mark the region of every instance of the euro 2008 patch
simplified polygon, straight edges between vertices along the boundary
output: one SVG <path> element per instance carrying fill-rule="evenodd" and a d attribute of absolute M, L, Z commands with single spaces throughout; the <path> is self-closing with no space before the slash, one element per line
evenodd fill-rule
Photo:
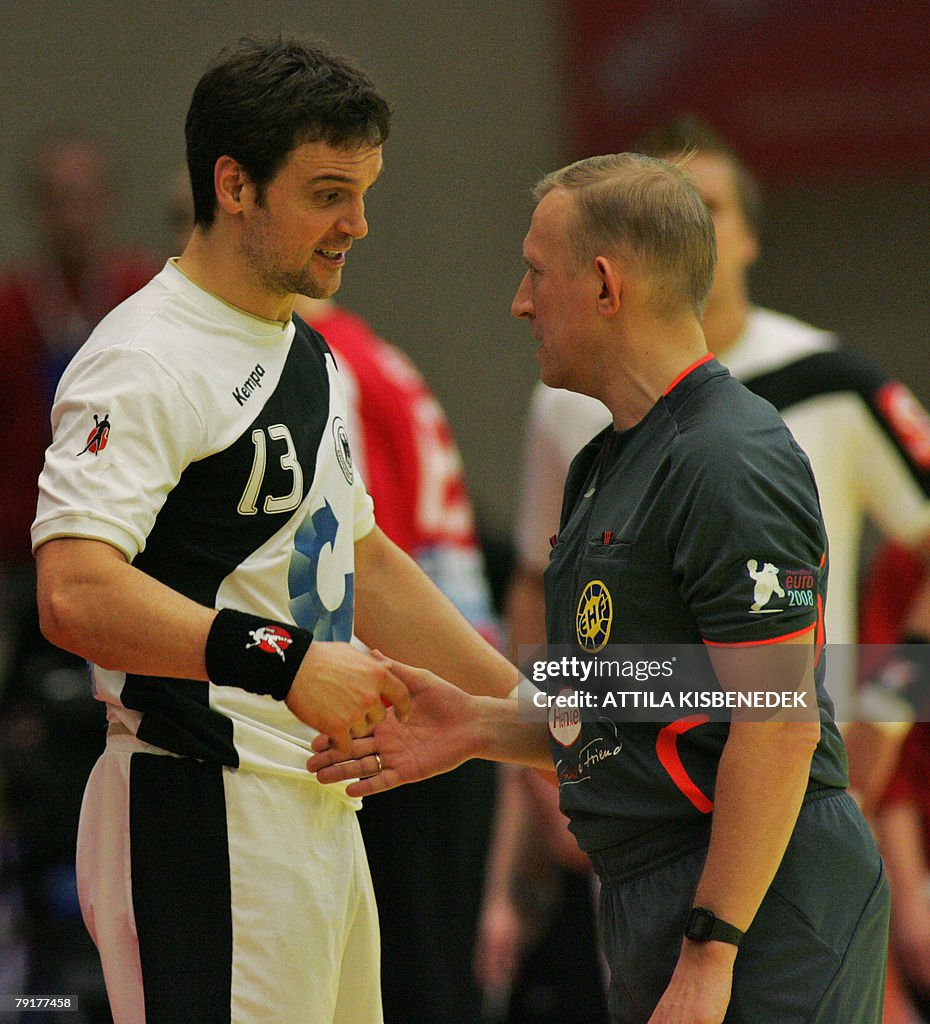
<path fill-rule="evenodd" d="M 816 604 L 815 590 L 816 586 L 815 574 L 812 570 L 804 568 L 794 568 L 783 570 L 773 562 L 753 558 L 747 561 L 746 570 L 751 586 L 751 602 L 748 610 L 751 615 L 777 614 L 792 608 L 814 608 Z"/>

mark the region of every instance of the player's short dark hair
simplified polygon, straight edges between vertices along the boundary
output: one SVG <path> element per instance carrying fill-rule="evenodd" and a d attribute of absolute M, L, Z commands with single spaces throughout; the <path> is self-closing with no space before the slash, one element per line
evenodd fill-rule
<path fill-rule="evenodd" d="M 632 150 L 652 156 L 669 159 L 679 159 L 688 154 L 694 152 L 720 156 L 727 160 L 733 169 L 738 200 L 745 220 L 756 235 L 761 232 L 763 207 L 761 189 L 757 181 L 731 144 L 707 122 L 693 114 L 682 114 L 652 128 L 632 145 Z"/>
<path fill-rule="evenodd" d="M 381 145 L 389 135 L 391 111 L 386 99 L 377 91 L 367 74 L 351 61 L 320 46 L 292 38 L 265 39 L 245 36 L 236 46 L 223 50 L 206 70 L 194 90 L 185 125 L 188 169 L 191 177 L 195 223 L 206 229 L 214 223 L 217 206 L 214 187 L 214 170 L 217 160 L 226 154 L 239 162 L 257 188 L 259 198 L 296 146 L 309 142 L 324 142 L 338 149 Z"/>

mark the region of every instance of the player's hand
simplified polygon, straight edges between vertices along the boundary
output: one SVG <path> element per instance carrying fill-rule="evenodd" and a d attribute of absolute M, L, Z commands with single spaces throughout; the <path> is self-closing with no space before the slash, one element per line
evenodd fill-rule
<path fill-rule="evenodd" d="M 410 700 L 410 716 L 405 722 L 402 716 L 403 708 L 394 707 L 379 716 L 370 735 L 353 739 L 347 748 L 336 743 L 335 737 L 320 736 L 312 743 L 316 754 L 308 760 L 308 768 L 323 784 L 357 779 L 345 791 L 352 796 L 364 796 L 430 777 L 453 769 L 475 754 L 479 745 L 476 725 L 475 698 L 428 671 L 386 660 L 384 664 L 406 686 Z"/>
<path fill-rule="evenodd" d="M 731 997 L 733 966 L 737 950 L 734 946 L 719 942 L 695 943 L 685 940 L 673 975 L 661 999 L 649 1019 L 648 1024 L 722 1024 Z"/>
<path fill-rule="evenodd" d="M 303 660 L 284 703 L 302 721 L 328 736 L 333 746 L 347 756 L 351 751 L 352 737 L 368 734 L 385 716 L 387 705 L 393 705 L 397 717 L 403 721 L 409 714 L 410 698 L 405 686 L 392 671 L 389 663 L 360 650 L 347 643 L 335 642 L 313 642 Z"/>

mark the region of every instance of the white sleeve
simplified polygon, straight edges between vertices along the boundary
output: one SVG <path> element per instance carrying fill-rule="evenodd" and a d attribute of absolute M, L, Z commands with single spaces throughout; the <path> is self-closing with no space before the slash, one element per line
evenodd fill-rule
<path fill-rule="evenodd" d="M 856 403 L 851 430 L 855 439 L 854 450 L 858 466 L 856 477 L 860 482 L 862 503 L 883 533 L 909 546 L 919 542 L 930 530 L 930 502 L 914 472 L 892 442 L 886 430 L 881 427 L 870 410 L 862 403 Z"/>
<path fill-rule="evenodd" d="M 353 537 L 355 541 L 360 540 L 372 530 L 376 523 L 373 501 L 361 477 L 360 472 L 356 469 L 354 473 L 353 490 L 354 512 Z"/>
<path fill-rule="evenodd" d="M 33 549 L 53 538 L 66 536 L 96 539 L 110 543 L 132 560 L 144 547 L 158 513 L 186 466 L 203 454 L 205 430 L 197 410 L 184 394 L 180 384 L 151 356 L 137 349 L 111 347 L 76 359 L 63 376 L 52 412 L 53 437 L 40 478 L 37 516 L 32 528 Z"/>
<path fill-rule="evenodd" d="M 548 564 L 550 548 L 549 538 L 558 531 L 565 480 L 572 460 L 581 448 L 610 422 L 610 414 L 601 403 L 586 396 L 538 384 L 533 392 L 525 430 L 521 480 L 518 494 L 514 535 L 519 563 L 523 568 L 541 573 Z"/>

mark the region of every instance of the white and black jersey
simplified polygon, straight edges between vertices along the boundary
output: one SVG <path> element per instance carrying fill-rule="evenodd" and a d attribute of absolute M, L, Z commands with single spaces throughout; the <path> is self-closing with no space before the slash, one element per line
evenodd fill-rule
<path fill-rule="evenodd" d="M 33 546 L 58 537 L 92 538 L 114 545 L 139 569 L 204 606 L 234 608 L 309 628 L 317 640 L 350 640 L 353 626 L 354 543 L 374 525 L 372 503 L 353 465 L 345 425 L 345 401 L 334 362 L 322 337 L 300 321 L 283 324 L 254 317 L 203 291 L 170 262 L 152 282 L 108 316 L 73 361 L 60 382 L 53 413 L 53 439 L 42 475 Z M 195 681 L 132 676 L 91 666 L 96 697 L 107 702 L 109 718 L 154 747 L 224 765 L 305 772 L 306 752 L 314 734 L 280 702 L 242 689 Z"/>

